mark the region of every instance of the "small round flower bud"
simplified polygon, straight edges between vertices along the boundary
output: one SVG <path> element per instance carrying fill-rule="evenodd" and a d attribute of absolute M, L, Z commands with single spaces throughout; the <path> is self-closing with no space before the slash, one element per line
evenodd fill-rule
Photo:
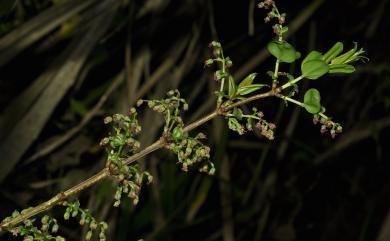
<path fill-rule="evenodd" d="M 341 133 L 342 131 L 342 126 L 338 126 L 336 129 L 336 133 Z"/>
<path fill-rule="evenodd" d="M 141 99 L 139 99 L 136 103 L 136 104 L 138 107 L 142 105 L 143 104 L 143 100 Z"/>
<path fill-rule="evenodd" d="M 78 210 L 73 210 L 71 214 L 72 217 L 76 217 L 78 213 Z"/>
<path fill-rule="evenodd" d="M 199 134 L 198 132 L 198 136 L 197 134 L 198 139 L 206 139 L 207 137 L 204 133 L 200 132 Z"/>
<path fill-rule="evenodd" d="M 153 176 L 152 175 L 148 175 L 147 178 L 147 183 L 149 184 L 153 182 Z"/>
<path fill-rule="evenodd" d="M 97 228 L 97 224 L 96 221 L 92 221 L 89 226 L 89 227 L 91 230 L 95 230 Z"/>
<path fill-rule="evenodd" d="M 276 128 L 276 125 L 273 123 L 269 123 L 268 127 L 272 130 Z"/>
<path fill-rule="evenodd" d="M 279 24 L 284 24 L 285 22 L 285 17 L 281 17 L 279 20 Z"/>
<path fill-rule="evenodd" d="M 64 219 L 67 220 L 70 218 L 70 213 L 69 212 L 65 212 L 64 215 Z"/>
<path fill-rule="evenodd" d="M 187 172 L 188 172 L 188 167 L 186 163 L 183 163 L 182 166 L 182 171 Z"/>
<path fill-rule="evenodd" d="M 226 63 L 226 68 L 228 68 L 232 67 L 233 63 L 231 60 L 227 60 Z"/>
<path fill-rule="evenodd" d="M 84 225 L 85 223 L 85 218 L 81 218 L 79 222 L 80 225 Z"/>
<path fill-rule="evenodd" d="M 322 125 L 320 130 L 321 134 L 325 133 L 327 130 L 326 125 Z"/>
<path fill-rule="evenodd" d="M 121 115 L 119 114 L 114 114 L 113 117 L 113 121 L 116 122 L 120 121 L 121 119 Z"/>
<path fill-rule="evenodd" d="M 23 240 L 24 241 L 32 241 L 35 239 L 31 236 L 25 236 Z"/>
<path fill-rule="evenodd" d="M 333 128 L 330 132 L 332 138 L 334 139 L 336 136 L 337 135 L 335 130 Z"/>
<path fill-rule="evenodd" d="M 316 125 L 319 121 L 319 120 L 318 116 L 314 116 L 313 119 L 313 124 Z"/>
<path fill-rule="evenodd" d="M 257 5 L 258 7 L 259 8 L 264 8 L 265 6 L 263 2 L 261 2 Z"/>
<path fill-rule="evenodd" d="M 111 120 L 113 120 L 111 116 L 108 116 L 104 118 L 104 124 L 108 124 L 109 123 L 113 121 Z"/>
<path fill-rule="evenodd" d="M 148 101 L 148 107 L 150 108 L 152 108 L 157 104 L 153 101 Z"/>
<path fill-rule="evenodd" d="M 85 240 L 89 241 L 90 239 L 91 241 L 92 236 L 92 232 L 93 231 L 89 230 L 86 235 L 85 238 Z"/>
<path fill-rule="evenodd" d="M 212 64 L 213 64 L 214 60 L 212 59 L 207 59 L 204 63 L 204 67 L 206 67 Z"/>
<path fill-rule="evenodd" d="M 41 231 L 46 232 L 48 230 L 49 226 L 48 224 L 43 224 L 41 228 Z"/>
<path fill-rule="evenodd" d="M 113 206 L 115 207 L 119 207 L 120 204 L 120 200 L 118 200 L 114 202 Z"/>
<path fill-rule="evenodd" d="M 106 137 L 102 139 L 100 143 L 100 146 L 104 146 L 108 144 L 109 142 L 109 138 Z"/>
<path fill-rule="evenodd" d="M 43 224 L 47 224 L 49 220 L 49 216 L 46 215 L 41 218 L 41 223 Z"/>
<path fill-rule="evenodd" d="M 271 28 L 273 28 L 273 32 L 277 35 L 280 35 L 281 33 L 281 32 L 278 26 L 276 25 L 275 25 Z"/>
<path fill-rule="evenodd" d="M 54 224 L 52 227 L 51 232 L 53 233 L 57 233 L 58 232 L 59 226 L 58 224 Z"/>
<path fill-rule="evenodd" d="M 172 96 L 175 94 L 174 90 L 171 90 L 167 92 L 167 96 L 171 97 Z"/>

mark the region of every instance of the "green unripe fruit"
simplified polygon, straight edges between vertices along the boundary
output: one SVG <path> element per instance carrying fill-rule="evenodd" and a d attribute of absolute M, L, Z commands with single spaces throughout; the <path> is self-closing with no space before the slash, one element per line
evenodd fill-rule
<path fill-rule="evenodd" d="M 172 138 L 177 141 L 178 140 L 182 139 L 183 135 L 183 129 L 180 127 L 175 127 L 172 132 Z"/>

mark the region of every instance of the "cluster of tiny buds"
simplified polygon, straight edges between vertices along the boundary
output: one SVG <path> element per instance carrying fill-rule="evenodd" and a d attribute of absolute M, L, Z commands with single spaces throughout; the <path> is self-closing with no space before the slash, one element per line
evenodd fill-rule
<path fill-rule="evenodd" d="M 64 237 L 58 236 L 54 236 L 50 235 L 58 232 L 59 226 L 56 219 L 46 215 L 41 218 L 41 223 L 42 225 L 40 229 L 34 226 L 35 219 L 26 219 L 23 221 L 23 225 L 16 226 L 8 229 L 14 236 L 23 236 L 23 241 L 44 240 L 65 241 Z M 27 208 L 20 212 L 16 210 L 12 213 L 11 217 L 7 217 L 3 220 L 8 222 L 11 218 L 15 218 L 22 214 L 26 213 L 31 208 Z"/>
<path fill-rule="evenodd" d="M 273 12 L 269 12 L 265 18 L 264 17 L 264 22 L 266 23 L 270 22 L 273 18 L 277 17 L 278 19 L 278 21 L 279 25 L 283 25 L 285 22 L 285 14 L 283 14 L 280 16 L 276 16 Z M 277 24 L 273 26 L 274 30 L 276 27 L 280 28 L 279 27 Z"/>
<path fill-rule="evenodd" d="M 46 232 L 50 230 L 53 233 L 57 233 L 59 228 L 59 224 L 58 226 L 57 221 L 55 218 L 51 218 L 50 216 L 46 215 L 41 218 L 41 221 L 42 225 L 41 230 L 44 232 Z M 50 228 L 51 226 L 51 230 Z"/>
<path fill-rule="evenodd" d="M 263 112 L 259 111 L 261 112 L 257 112 L 257 116 L 261 119 L 255 124 L 255 126 L 260 132 L 263 136 L 270 140 L 274 140 L 274 130 L 276 127 L 277 126 L 273 123 L 270 123 L 263 119 L 264 115 Z"/>
<path fill-rule="evenodd" d="M 313 120 L 313 124 L 321 123 L 321 127 L 320 132 L 323 134 L 329 131 L 332 138 L 334 139 L 337 135 L 338 134 L 342 132 L 342 126 L 338 123 L 336 123 L 332 121 L 328 118 L 324 118 L 317 115 L 314 115 Z"/>
<path fill-rule="evenodd" d="M 134 134 L 138 134 L 141 130 L 141 126 L 138 125 L 137 121 L 133 118 L 132 117 L 137 114 L 135 108 L 130 108 L 129 111 L 129 115 L 127 116 L 120 114 L 115 114 L 111 116 L 108 116 L 104 118 L 104 124 L 108 124 L 113 123 L 117 125 L 122 128 L 128 128 L 128 130 Z"/>
<path fill-rule="evenodd" d="M 78 216 L 80 213 L 80 217 L 79 224 L 82 225 L 88 225 L 88 229 L 89 229 L 85 236 L 85 240 L 89 241 L 92 238 L 93 232 L 99 229 L 100 231 L 98 236 L 100 241 L 105 241 L 106 239 L 106 235 L 105 233 L 108 228 L 108 226 L 106 222 L 97 222 L 95 218 L 91 215 L 87 209 L 85 210 L 81 208 L 80 207 L 80 203 L 77 201 L 73 203 L 69 203 L 65 201 L 62 205 L 67 206 L 66 210 L 64 214 L 64 219 L 68 221 L 70 217 L 74 218 Z"/>
<path fill-rule="evenodd" d="M 246 125 L 240 124 L 236 118 L 229 118 L 229 128 L 233 130 L 238 132 L 240 135 L 244 134 L 246 130 L 251 131 L 255 128 L 259 130 L 261 135 L 265 137 L 270 140 L 274 140 L 274 131 L 276 127 L 275 123 L 270 123 L 263 119 L 264 117 L 264 113 L 260 111 L 257 111 L 257 109 L 253 107 L 253 111 L 254 113 L 249 117 L 244 117 L 248 119 L 247 120 Z M 252 123 L 255 121 L 256 119 L 256 123 Z"/>
<path fill-rule="evenodd" d="M 272 26 L 272 27 L 274 34 L 279 36 L 280 34 L 281 36 L 281 32 L 280 25 L 275 24 L 275 25 Z"/>
<path fill-rule="evenodd" d="M 116 191 L 114 198 L 116 200 L 114 204 L 115 207 L 117 207 L 121 204 L 122 193 L 125 193 L 133 201 L 133 205 L 137 205 L 139 201 L 139 195 L 144 177 L 147 179 L 147 184 L 153 183 L 153 176 L 146 172 L 141 172 L 136 164 L 130 167 L 128 166 L 123 166 L 120 173 L 115 177 L 119 184 Z"/>
<path fill-rule="evenodd" d="M 167 147 L 169 149 L 176 153 L 178 157 L 178 162 L 182 165 L 181 169 L 187 173 L 189 167 L 195 164 L 205 162 L 209 162 L 210 154 L 210 148 L 199 141 L 203 139 L 206 139 L 206 135 L 200 132 L 195 138 L 187 137 L 180 139 L 172 139 L 172 140 Z M 215 173 L 215 168 L 208 168 L 209 165 L 214 166 L 211 164 L 205 164 L 198 170 L 202 172 L 206 172 L 211 175 Z"/>
<path fill-rule="evenodd" d="M 216 62 L 220 62 L 223 63 L 226 68 L 231 68 L 233 64 L 233 63 L 229 57 L 224 58 L 223 53 L 223 51 L 220 43 L 216 41 L 212 41 L 208 46 L 213 50 L 212 55 L 213 58 L 205 60 L 204 64 L 204 68 L 205 67 L 209 66 Z"/>
<path fill-rule="evenodd" d="M 274 3 L 274 1 L 272 0 L 266 0 L 262 2 L 261 1 L 258 5 L 258 8 L 262 8 L 267 9 L 273 5 Z"/>
<path fill-rule="evenodd" d="M 184 101 L 185 100 L 180 98 L 180 93 L 176 90 L 171 90 L 166 93 L 166 94 L 168 98 L 163 100 L 145 100 L 139 99 L 136 103 L 136 104 L 139 108 L 143 103 L 147 102 L 148 107 L 154 111 L 160 113 L 164 114 L 168 112 L 169 109 L 172 109 L 179 108 L 181 103 L 184 111 L 188 111 L 188 104 Z"/>

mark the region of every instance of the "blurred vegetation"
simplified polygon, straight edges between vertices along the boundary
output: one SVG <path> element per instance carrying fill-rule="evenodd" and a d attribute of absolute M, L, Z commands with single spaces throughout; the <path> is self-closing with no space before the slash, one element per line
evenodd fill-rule
<path fill-rule="evenodd" d="M 335 140 L 321 135 L 312 123 L 308 114 L 293 106 L 275 105 L 266 101 L 256 104 L 278 127 L 274 141 L 269 141 L 257 134 L 240 136 L 228 131 L 223 121 L 218 118 L 200 129 L 208 134 L 213 159 L 217 165 L 217 175 L 210 177 L 193 172 L 183 173 L 175 164 L 175 156 L 163 151 L 154 153 L 141 162 L 142 168 L 149 170 L 156 182 L 142 190 L 139 204 L 134 208 L 130 202 L 123 202 L 120 208 L 112 207 L 114 187 L 109 181 L 93 187 L 79 196 L 81 205 L 89 209 L 97 219 L 108 221 L 108 240 L 212 240 L 337 241 L 390 241 L 390 181 L 389 177 L 390 97 L 390 70 L 388 36 L 390 18 L 385 9 L 390 6 L 387 0 L 306 1 L 281 1 L 278 6 L 286 12 L 290 28 L 290 41 L 304 54 L 314 49 L 325 50 L 338 40 L 353 46 L 354 40 L 366 49 L 370 62 L 357 68 L 357 72 L 349 76 L 328 77 L 312 84 L 322 92 L 324 104 L 344 126 L 344 133 Z M 238 80 L 250 72 L 265 73 L 273 65 L 264 48 L 272 36 L 272 31 L 263 21 L 263 13 L 255 8 L 256 1 L 189 0 L 181 1 L 159 0 L 0 0 L 0 211 L 2 219 L 14 210 L 34 205 L 94 174 L 104 166 L 105 156 L 97 144 L 107 131 L 102 123 L 105 115 L 119 112 L 125 114 L 138 98 L 161 98 L 169 89 L 178 88 L 191 106 L 184 120 L 187 124 L 212 110 L 214 105 L 212 73 L 203 69 L 203 61 L 209 56 L 207 45 L 213 39 L 220 41 L 234 62 L 233 71 Z M 148 110 L 140 114 L 142 128 L 141 145 L 145 146 L 160 136 L 163 120 Z M 71 240 L 80 240 L 81 229 L 77 223 L 59 221 L 64 236 Z M 0 240 L 12 240 L 11 234 L 0 234 Z M 62 215 L 56 208 L 50 211 L 53 216 Z"/>

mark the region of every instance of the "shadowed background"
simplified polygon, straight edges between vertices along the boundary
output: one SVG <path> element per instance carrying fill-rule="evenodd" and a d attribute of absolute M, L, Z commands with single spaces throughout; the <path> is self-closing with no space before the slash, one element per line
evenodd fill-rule
<path fill-rule="evenodd" d="M 299 108 L 271 99 L 251 104 L 263 111 L 267 120 L 277 124 L 275 141 L 268 141 L 255 132 L 240 136 L 228 130 L 223 118 L 214 120 L 198 129 L 206 133 L 218 172 L 211 178 L 193 171 L 184 174 L 175 163 L 175 157 L 166 151 L 157 151 L 141 161 L 142 167 L 150 171 L 155 179 L 154 184 L 144 187 L 140 196 L 140 203 L 134 208 L 128 199 L 118 208 L 113 208 L 114 185 L 108 180 L 78 195 L 82 206 L 89 209 L 98 220 L 109 222 L 109 240 L 158 240 L 291 241 L 295 240 L 348 241 L 390 241 L 390 188 L 389 169 L 390 80 L 388 33 L 390 19 L 385 10 L 389 5 L 387 0 L 306 1 L 277 1 L 279 9 L 287 15 L 289 41 L 304 55 L 313 50 L 325 51 L 338 41 L 344 42 L 345 49 L 352 48 L 355 41 L 367 51 L 368 63 L 360 64 L 353 75 L 326 76 L 316 81 L 302 81 L 300 95 L 307 88 L 315 87 L 321 91 L 322 101 L 328 113 L 343 125 L 343 133 L 334 140 L 327 134 L 321 135 L 318 126 L 313 125 L 309 114 Z M 255 8 L 257 1 L 187 0 L 121 0 L 0 0 L 0 219 L 8 216 L 13 210 L 35 205 L 94 174 L 104 166 L 106 156 L 98 144 L 108 131 L 102 120 L 107 114 L 124 113 L 140 98 L 162 98 L 169 89 L 178 88 L 191 106 L 183 117 L 186 124 L 213 110 L 215 105 L 213 69 L 203 69 L 203 61 L 211 56 L 207 45 L 212 40 L 220 40 L 225 52 L 233 61 L 232 73 L 238 81 L 253 71 L 259 73 L 256 83 L 270 83 L 265 71 L 273 69 L 274 61 L 263 48 L 273 37 L 271 26 L 263 21 L 266 11 Z M 162 118 L 146 109 L 141 109 L 140 119 L 143 130 L 139 138 L 143 147 L 150 144 L 161 135 Z M 75 222 L 61 222 L 60 232 L 69 240 L 79 240 L 84 230 Z M 282 70 L 298 74 L 300 66 L 281 65 Z M 49 213 L 61 220 L 62 208 L 55 208 Z M 13 240 L 10 234 L 0 234 L 0 240 Z"/>

